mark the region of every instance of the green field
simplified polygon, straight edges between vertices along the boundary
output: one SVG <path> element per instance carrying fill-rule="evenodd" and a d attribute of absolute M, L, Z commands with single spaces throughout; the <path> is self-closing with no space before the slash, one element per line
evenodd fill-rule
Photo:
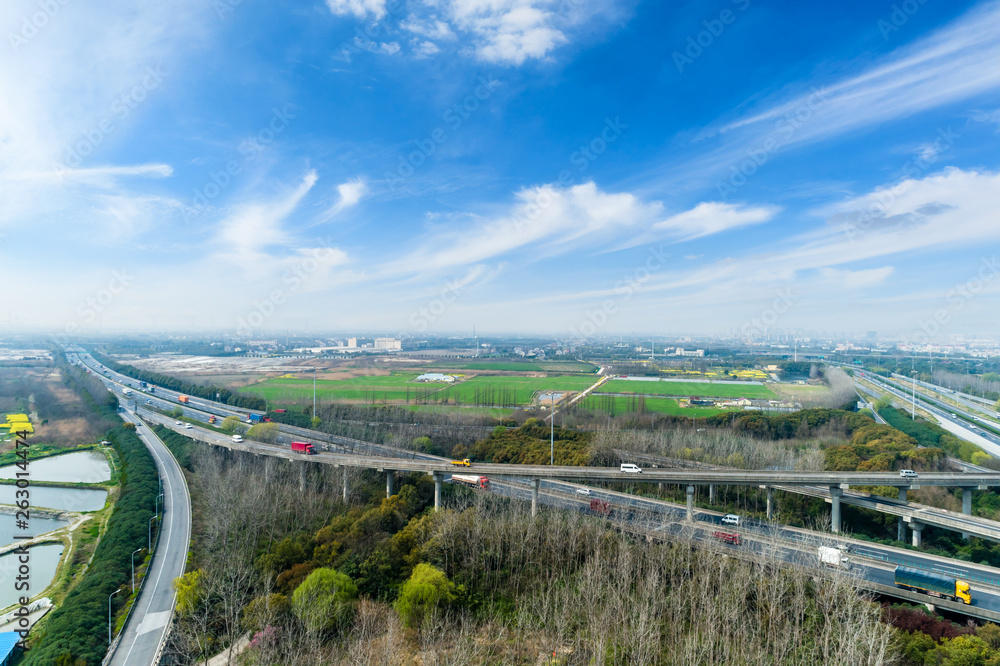
<path fill-rule="evenodd" d="M 444 396 L 450 401 L 462 404 L 494 404 L 508 406 L 530 404 L 536 392 L 552 390 L 559 391 L 578 391 L 583 390 L 594 384 L 596 380 L 591 377 L 567 376 L 543 377 L 490 376 L 478 376 L 448 388 Z"/>
<path fill-rule="evenodd" d="M 319 401 L 416 404 L 421 403 L 447 403 L 465 405 L 511 407 L 531 404 L 535 392 L 548 390 L 565 391 L 580 391 L 595 383 L 595 378 L 584 376 L 526 377 L 516 376 L 478 376 L 454 385 L 439 383 L 418 383 L 413 381 L 418 373 L 399 373 L 386 376 L 359 377 L 342 380 L 317 380 L 316 395 Z M 312 401 L 314 383 L 310 379 L 274 378 L 240 389 L 241 393 L 257 395 L 266 399 L 270 407 Z"/>
<path fill-rule="evenodd" d="M 773 399 L 777 397 L 767 386 L 759 385 L 751 385 L 729 384 L 720 382 L 710 383 L 667 381 L 659 381 L 655 382 L 645 381 L 611 380 L 600 387 L 600 393 L 616 393 L 644 395 L 708 396 L 713 397 L 735 398 L 744 397 L 751 399 Z"/>
<path fill-rule="evenodd" d="M 709 416 L 728 411 L 724 409 L 709 407 L 681 408 L 676 399 L 670 398 L 646 397 L 644 403 L 646 412 L 684 416 L 695 418 Z M 639 411 L 639 402 L 637 398 L 622 396 L 610 396 L 598 395 L 585 397 L 579 404 L 580 408 L 591 411 L 601 411 L 608 412 L 614 415 Z"/>

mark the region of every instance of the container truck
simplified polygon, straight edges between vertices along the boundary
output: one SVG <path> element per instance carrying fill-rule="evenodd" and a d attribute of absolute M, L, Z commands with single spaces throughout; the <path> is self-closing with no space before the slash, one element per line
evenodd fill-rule
<path fill-rule="evenodd" d="M 716 531 L 711 534 L 713 538 L 721 542 L 738 546 L 743 544 L 740 535 L 737 533 L 733 533 L 721 531 Z"/>
<path fill-rule="evenodd" d="M 248 420 L 248 422 L 255 423 L 260 423 L 262 422 L 262 418 L 260 415 L 256 414 L 250 414 Z"/>
<path fill-rule="evenodd" d="M 126 388 L 122 390 L 123 395 L 127 396 L 131 396 L 133 392 L 130 388 Z"/>
<path fill-rule="evenodd" d="M 967 582 L 948 576 L 908 567 L 897 566 L 895 570 L 895 585 L 901 588 L 929 595 L 967 604 L 971 604 L 970 586 Z"/>
<path fill-rule="evenodd" d="M 486 476 L 472 475 L 460 475 L 452 474 L 452 481 L 468 487 L 485 490 L 489 490 L 490 484 L 489 480 Z"/>
<path fill-rule="evenodd" d="M 314 446 L 310 443 L 293 441 L 290 445 L 293 452 L 309 455 L 315 454 Z"/>
<path fill-rule="evenodd" d="M 838 547 L 834 547 L 818 546 L 818 555 L 820 564 L 827 567 L 845 569 L 851 569 L 851 564 L 849 559 L 844 553 L 842 549 Z"/>
<path fill-rule="evenodd" d="M 190 400 L 189 396 L 183 395 L 179 395 L 178 398 L 178 402 L 182 403 L 183 404 L 188 404 Z"/>

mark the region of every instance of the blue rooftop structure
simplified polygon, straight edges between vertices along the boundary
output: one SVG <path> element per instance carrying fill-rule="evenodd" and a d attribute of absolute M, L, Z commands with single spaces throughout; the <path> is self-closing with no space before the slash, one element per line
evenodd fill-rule
<path fill-rule="evenodd" d="M 12 662 L 12 657 L 15 650 L 16 643 L 20 640 L 20 635 L 16 632 L 0 632 L 0 666 L 6 666 Z"/>

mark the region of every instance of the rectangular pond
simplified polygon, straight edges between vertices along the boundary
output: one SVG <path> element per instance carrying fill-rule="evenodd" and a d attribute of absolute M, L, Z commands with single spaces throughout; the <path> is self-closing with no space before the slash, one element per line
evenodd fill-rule
<path fill-rule="evenodd" d="M 111 470 L 106 456 L 101 451 L 89 450 L 53 456 L 28 462 L 29 479 L 41 481 L 96 483 L 111 480 Z M 14 465 L 0 466 L 0 478 L 17 479 L 16 472 L 23 471 Z"/>

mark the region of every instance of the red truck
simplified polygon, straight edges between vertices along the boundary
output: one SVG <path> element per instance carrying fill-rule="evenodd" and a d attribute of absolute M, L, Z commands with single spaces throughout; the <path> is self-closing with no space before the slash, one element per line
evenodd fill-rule
<path fill-rule="evenodd" d="M 292 451 L 308 455 L 316 454 L 313 444 L 302 442 L 297 442 L 293 441 L 290 445 Z"/>
<path fill-rule="evenodd" d="M 614 512 L 611 506 L 608 502 L 598 499 L 590 499 L 590 509 L 593 513 L 604 516 L 609 516 Z"/>
<path fill-rule="evenodd" d="M 485 490 L 489 490 L 490 484 L 488 477 L 476 475 L 459 475 L 453 474 L 451 478 L 453 482 L 459 483 L 468 487 Z"/>
<path fill-rule="evenodd" d="M 737 533 L 731 533 L 720 531 L 712 532 L 712 537 L 721 542 L 739 546 L 742 542 L 740 535 Z"/>
<path fill-rule="evenodd" d="M 185 395 L 179 395 L 178 398 L 178 402 L 182 403 L 183 404 L 188 404 L 189 402 L 189 396 Z"/>

